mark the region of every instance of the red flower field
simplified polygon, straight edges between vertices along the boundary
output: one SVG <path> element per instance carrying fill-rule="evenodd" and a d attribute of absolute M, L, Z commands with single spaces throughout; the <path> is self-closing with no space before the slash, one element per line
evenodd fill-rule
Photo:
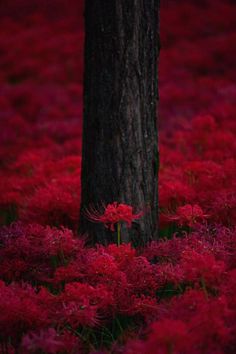
<path fill-rule="evenodd" d="M 236 159 L 236 72 L 235 68 L 236 46 L 236 3 L 229 0 L 163 1 L 161 5 L 161 34 L 162 46 L 159 70 L 160 104 L 160 153 L 161 157 L 159 191 L 161 239 L 142 249 L 135 249 L 129 244 L 87 247 L 83 238 L 77 235 L 80 195 L 83 56 L 83 4 L 76 0 L 67 3 L 62 0 L 43 1 L 10 0 L 4 8 L 1 4 L 0 41 L 0 155 L 1 161 L 0 182 L 0 354 L 7 354 L 64 354 L 91 353 L 96 354 L 236 354 Z M 115 222 L 126 222 L 130 227 L 134 219 L 141 217 L 142 211 L 115 202 L 106 211 L 88 211 L 91 219 L 113 229 Z"/>

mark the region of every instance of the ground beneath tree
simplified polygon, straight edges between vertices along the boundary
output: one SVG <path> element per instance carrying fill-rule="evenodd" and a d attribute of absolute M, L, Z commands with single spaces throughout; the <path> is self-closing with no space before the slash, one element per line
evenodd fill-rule
<path fill-rule="evenodd" d="M 161 156 L 160 181 L 161 241 L 150 245 L 144 250 L 135 250 L 129 245 L 86 248 L 82 239 L 76 236 L 80 199 L 83 55 L 83 6 L 72 0 L 69 5 L 62 0 L 39 3 L 32 1 L 11 1 L 1 10 L 0 37 L 0 111 L 1 124 L 0 221 L 2 225 L 0 232 L 0 301 L 0 353 L 118 353 L 163 354 L 167 353 L 200 354 L 232 354 L 236 352 L 236 234 L 235 230 L 236 212 L 235 178 L 236 134 L 235 105 L 236 81 L 235 59 L 236 53 L 236 6 L 233 1 L 181 1 L 180 5 L 170 0 L 161 5 L 161 27 L 162 49 L 160 63 L 160 149 Z"/>

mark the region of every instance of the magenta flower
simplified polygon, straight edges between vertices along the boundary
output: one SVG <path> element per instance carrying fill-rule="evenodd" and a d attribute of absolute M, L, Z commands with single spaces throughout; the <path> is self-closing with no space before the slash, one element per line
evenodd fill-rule
<path fill-rule="evenodd" d="M 176 215 L 170 216 L 168 217 L 170 220 L 177 221 L 178 224 L 182 226 L 183 225 L 188 225 L 189 227 L 193 227 L 193 225 L 209 217 L 209 215 L 205 214 L 200 206 L 196 204 L 192 205 L 190 204 L 186 204 L 186 205 L 178 207 L 176 211 Z"/>
<path fill-rule="evenodd" d="M 114 225 L 123 222 L 127 223 L 127 226 L 130 228 L 133 220 L 139 219 L 143 214 L 143 212 L 140 212 L 136 214 L 133 211 L 133 207 L 129 205 L 116 202 L 111 203 L 113 204 L 108 204 L 103 212 L 101 212 L 95 209 L 91 209 L 86 211 L 86 215 L 88 219 L 94 222 L 99 222 L 103 223 L 105 227 L 110 229 L 111 231 L 115 231 Z"/>

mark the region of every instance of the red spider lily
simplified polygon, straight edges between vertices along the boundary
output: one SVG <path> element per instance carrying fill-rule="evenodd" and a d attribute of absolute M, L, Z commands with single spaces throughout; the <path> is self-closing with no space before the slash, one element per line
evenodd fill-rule
<path fill-rule="evenodd" d="M 185 205 L 177 208 L 176 215 L 170 216 L 168 217 L 170 220 L 177 221 L 178 224 L 182 226 L 183 225 L 187 225 L 191 227 L 198 222 L 203 220 L 209 217 L 209 215 L 205 214 L 200 206 L 196 204 L 192 205 L 191 204 L 187 204 Z"/>
<path fill-rule="evenodd" d="M 52 353 L 56 353 L 61 349 L 62 349 L 63 344 L 60 340 L 58 335 L 54 328 L 49 328 L 46 330 L 42 330 L 37 333 L 32 331 L 23 337 L 22 344 L 23 349 L 27 351 L 27 352 L 31 352 L 35 351 L 36 352 L 41 350 L 45 352 Z"/>
<path fill-rule="evenodd" d="M 100 222 L 104 224 L 107 229 L 108 227 L 111 231 L 115 231 L 114 225 L 118 223 L 123 222 L 127 223 L 127 225 L 130 229 L 133 220 L 139 219 L 143 214 L 143 212 L 142 212 L 135 214 L 133 212 L 133 207 L 129 205 L 116 202 L 112 203 L 107 205 L 105 208 L 104 212 L 102 213 L 94 208 L 89 211 L 89 210 L 86 211 L 86 215 L 88 219 L 94 222 Z"/>
<path fill-rule="evenodd" d="M 177 351 L 182 351 L 186 344 L 186 339 L 188 338 L 187 327 L 185 323 L 179 320 L 165 319 L 163 321 L 157 322 L 152 325 L 152 331 L 149 337 L 147 344 L 147 353 L 156 353 L 156 347 L 162 348 L 161 352 L 172 353 L 174 349 Z"/>
<path fill-rule="evenodd" d="M 213 255 L 209 253 L 200 254 L 194 250 L 190 250 L 186 249 L 182 255 L 182 259 L 180 263 L 184 276 L 185 280 L 192 282 L 204 282 L 204 285 L 209 286 L 217 286 L 221 281 L 225 271 L 225 265 L 223 261 L 217 261 Z"/>

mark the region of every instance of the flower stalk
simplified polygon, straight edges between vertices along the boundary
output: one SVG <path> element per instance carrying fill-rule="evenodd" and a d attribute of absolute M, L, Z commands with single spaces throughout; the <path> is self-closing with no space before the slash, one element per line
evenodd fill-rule
<path fill-rule="evenodd" d="M 121 224 L 119 221 L 117 224 L 117 245 L 120 246 L 121 244 Z"/>

